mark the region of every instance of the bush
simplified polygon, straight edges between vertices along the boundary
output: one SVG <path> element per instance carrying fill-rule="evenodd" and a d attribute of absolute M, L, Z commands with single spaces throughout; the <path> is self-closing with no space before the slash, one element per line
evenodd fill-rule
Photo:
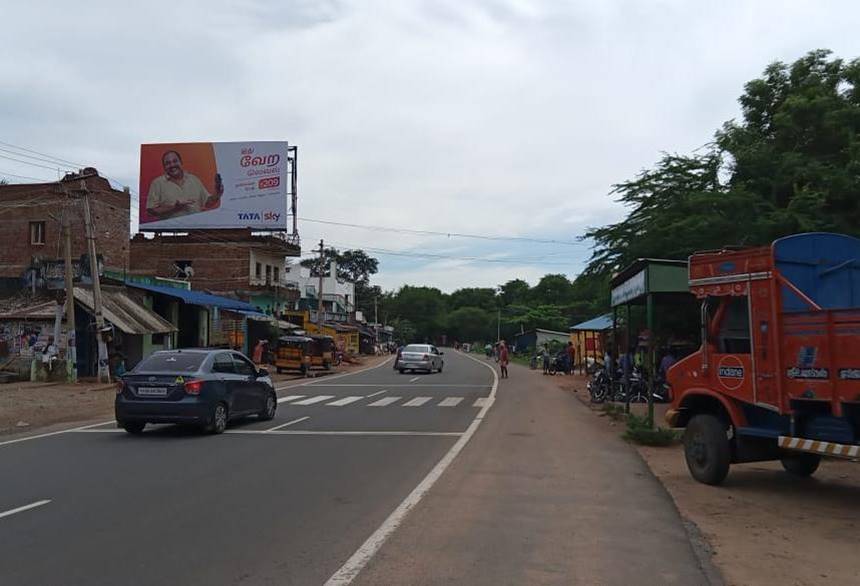
<path fill-rule="evenodd" d="M 638 416 L 632 413 L 627 415 L 627 429 L 623 436 L 627 440 L 642 445 L 660 447 L 668 446 L 674 443 L 680 439 L 680 434 L 674 430 L 660 427 L 652 428 L 649 424 L 647 416 Z"/>

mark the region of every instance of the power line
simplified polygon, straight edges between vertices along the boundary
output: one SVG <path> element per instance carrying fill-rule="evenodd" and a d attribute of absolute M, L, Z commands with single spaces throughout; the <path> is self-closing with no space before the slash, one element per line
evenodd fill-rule
<path fill-rule="evenodd" d="M 80 163 L 77 163 L 34 150 L 9 143 L 4 141 L 0 141 L 0 144 L 13 148 L 20 151 L 23 151 L 38 155 L 52 159 L 52 162 L 60 162 L 66 164 L 70 164 L 82 168 L 87 166 Z M 23 154 L 18 156 L 24 156 Z"/>
<path fill-rule="evenodd" d="M 44 183 L 48 183 L 53 182 L 53 180 L 40 178 L 12 173 L 7 172 L 0 170 L 0 175 L 19 178 L 20 179 L 25 179 L 32 180 Z"/>
<path fill-rule="evenodd" d="M 19 163 L 42 168 L 54 171 L 59 171 L 59 167 L 52 167 L 24 160 L 11 157 L 4 155 L 0 155 L 0 158 L 11 160 Z M 69 168 L 65 168 L 65 170 L 72 170 Z"/>
<path fill-rule="evenodd" d="M 451 232 L 447 232 L 406 228 L 400 228 L 358 224 L 306 218 L 298 218 L 301 221 L 329 225 L 369 230 L 421 235 L 441 236 L 478 239 L 494 241 L 514 241 L 572 246 L 580 246 L 585 244 L 581 242 L 575 242 L 550 239 L 545 239 L 526 237 L 504 236 L 485 235 Z"/>

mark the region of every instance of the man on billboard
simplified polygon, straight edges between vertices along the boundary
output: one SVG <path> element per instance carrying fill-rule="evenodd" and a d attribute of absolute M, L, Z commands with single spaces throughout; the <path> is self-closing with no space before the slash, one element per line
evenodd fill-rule
<path fill-rule="evenodd" d="M 182 164 L 182 158 L 176 150 L 168 150 L 163 153 L 161 160 L 165 175 L 158 176 L 151 182 L 146 203 L 146 209 L 149 214 L 160 219 L 164 219 L 196 213 L 219 207 L 224 188 L 219 174 L 215 175 L 216 194 L 210 194 L 200 180 L 194 175 L 184 170 Z"/>

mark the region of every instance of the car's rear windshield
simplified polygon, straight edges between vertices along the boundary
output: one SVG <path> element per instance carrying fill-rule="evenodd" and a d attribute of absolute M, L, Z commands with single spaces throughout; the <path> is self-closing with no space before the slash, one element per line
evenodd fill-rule
<path fill-rule="evenodd" d="M 407 345 L 403 351 L 407 352 L 426 353 L 430 352 L 430 347 L 426 345 Z"/>
<path fill-rule="evenodd" d="M 156 353 L 147 358 L 137 365 L 134 372 L 194 372 L 198 370 L 205 359 L 207 355 L 205 353 L 197 352 L 184 353 L 178 352 L 173 352 L 169 353 Z"/>

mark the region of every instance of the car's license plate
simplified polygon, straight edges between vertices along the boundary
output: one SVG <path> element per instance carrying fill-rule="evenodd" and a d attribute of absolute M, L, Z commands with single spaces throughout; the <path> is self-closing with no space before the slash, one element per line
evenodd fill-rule
<path fill-rule="evenodd" d="M 168 388 L 164 387 L 138 387 L 137 394 L 141 396 L 166 396 Z"/>

